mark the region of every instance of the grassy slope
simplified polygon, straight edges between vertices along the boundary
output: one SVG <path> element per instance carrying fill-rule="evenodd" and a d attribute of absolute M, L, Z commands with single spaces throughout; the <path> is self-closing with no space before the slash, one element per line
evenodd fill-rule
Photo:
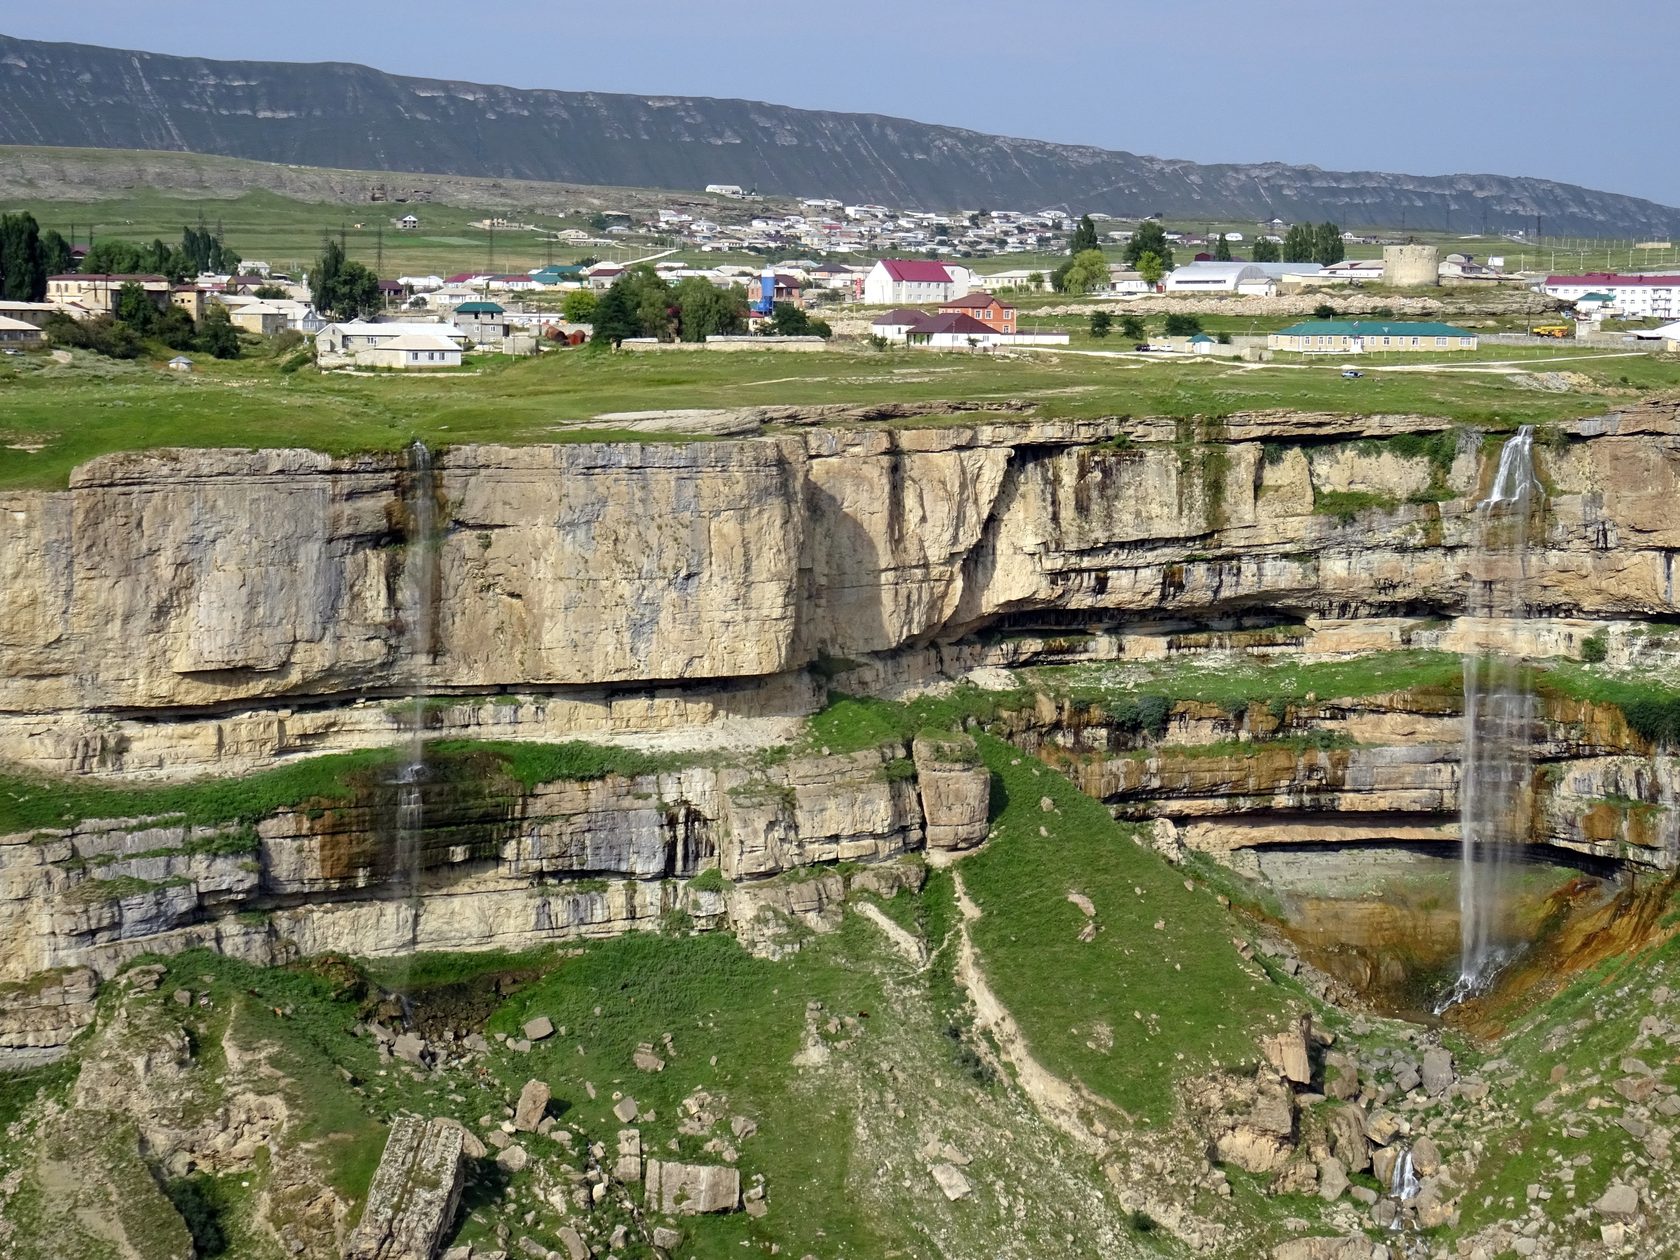
<path fill-rule="evenodd" d="M 1245 965 L 1232 947 L 1233 924 L 1208 890 L 1186 890 L 1182 876 L 1137 841 L 1138 830 L 1115 823 L 1102 805 L 1079 792 L 1066 778 L 1000 741 L 982 736 L 982 752 L 993 775 L 994 821 L 991 843 L 961 865 L 965 884 L 983 914 L 971 930 L 982 965 L 1002 1001 L 1012 1010 L 1037 1055 L 1055 1072 L 1077 1078 L 1145 1123 L 1161 1123 L 1172 1114 L 1173 1082 L 1180 1075 L 1254 1060 L 1256 1032 L 1283 1019 L 1281 996 L 1253 965 Z M 1077 939 L 1086 917 L 1066 896 L 1079 891 L 1094 901 L 1099 932 L 1089 944 Z M 1111 1029 L 1112 1046 L 1091 1045 L 1098 1023 Z"/>
<path fill-rule="evenodd" d="M 75 465 L 104 452 L 169 446 L 306 447 L 333 453 L 397 449 L 417 437 L 434 444 L 477 442 L 523 443 L 624 438 L 610 428 L 579 428 L 577 421 L 620 411 L 765 405 L 1032 399 L 1045 417 L 1218 415 L 1261 408 L 1424 414 L 1496 426 L 1566 419 L 1622 405 L 1630 398 L 1620 376 L 1651 388 L 1680 387 L 1680 363 L 1644 358 L 1589 359 L 1576 365 L 1598 392 L 1550 393 L 1527 389 L 1494 375 L 1387 373 L 1344 382 L 1335 364 L 1247 369 L 1207 362 L 1152 363 L 1071 355 L 971 356 L 837 351 L 816 355 L 661 355 L 558 353 L 531 361 L 481 360 L 478 372 L 441 376 L 278 374 L 271 361 L 201 362 L 201 371 L 181 377 L 150 361 L 120 364 L 85 356 L 64 367 L 36 355 L 0 360 L 0 486 L 60 486 Z"/>

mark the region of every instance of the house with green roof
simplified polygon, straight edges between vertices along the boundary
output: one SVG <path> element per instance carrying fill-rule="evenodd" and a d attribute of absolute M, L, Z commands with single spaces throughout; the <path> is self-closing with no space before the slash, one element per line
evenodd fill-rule
<path fill-rule="evenodd" d="M 482 300 L 473 300 L 462 303 L 453 310 L 451 320 L 455 327 L 465 334 L 477 345 L 504 339 L 508 332 L 505 308 L 494 301 Z"/>
<path fill-rule="evenodd" d="M 1476 334 L 1458 327 L 1434 321 L 1375 321 L 1309 320 L 1269 334 L 1268 345 L 1270 350 L 1300 353 L 1375 353 L 1453 350 L 1475 350 L 1479 344 Z"/>

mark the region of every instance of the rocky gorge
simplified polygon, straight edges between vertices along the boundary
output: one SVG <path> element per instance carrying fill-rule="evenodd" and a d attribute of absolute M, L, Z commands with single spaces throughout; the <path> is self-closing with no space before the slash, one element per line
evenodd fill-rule
<path fill-rule="evenodd" d="M 334 457 L 310 451 L 169 450 L 99 457 L 59 489 L 0 491 L 0 787 L 0 1049 L 9 1067 L 49 1065 L 101 1029 L 98 995 L 158 955 L 284 968 L 335 955 L 394 958 L 725 929 L 762 960 L 793 960 L 813 937 L 845 933 L 846 908 L 919 892 L 924 878 L 997 835 L 1004 811 L 1042 808 L 1041 835 L 1064 807 L 1000 792 L 997 739 L 1060 774 L 1204 889 L 1259 888 L 1270 961 L 1236 963 L 1324 998 L 1409 1012 L 1457 947 L 1451 890 L 1462 782 L 1462 654 L 1509 651 L 1533 663 L 1540 706 L 1514 931 L 1586 941 L 1680 868 L 1680 776 L 1664 679 L 1672 668 L 1680 406 L 1647 403 L 1549 428 L 1535 443 L 1544 514 L 1528 558 L 1532 615 L 1517 631 L 1475 616 L 1474 516 L 1509 432 L 1418 417 L 1240 413 L 1216 420 L 1056 422 L 966 414 L 888 425 L 783 416 L 713 436 Z M 1460 1221 L 1463 1166 L 1423 1204 L 1388 1192 L 1412 1121 L 1466 1152 L 1465 1118 L 1488 1099 L 1441 1076 L 1437 1035 L 1378 1051 L 1379 1077 L 1310 1025 L 1256 1068 L 1199 1077 L 1172 1137 L 1120 1156 L 1113 1114 L 1073 1088 L 1059 1129 L 1098 1150 L 1130 1208 L 1213 1254 L 1232 1242 L 1141 1189 L 1146 1164 L 1209 1146 L 1200 1192 L 1217 1197 L 1225 1163 L 1335 1202 L 1334 1225 L 1432 1230 Z M 409 1165 L 465 1159 L 436 1123 L 391 1139 Z M 937 944 L 878 912 L 882 932 L 917 966 Z M 671 1205 L 712 1193 L 710 1179 L 667 1160 Z M 1109 909 L 1070 890 L 1083 942 L 1100 938 Z M 1486 1221 L 1483 1255 L 1541 1235 Z M 1664 1132 L 1660 1067 L 1634 1121 Z M 939 1158 L 950 1204 L 974 1192 L 964 1165 Z M 995 1058 L 1028 1079 L 1001 1015 Z M 848 1035 L 817 1019 L 799 1054 Z M 1670 1036 L 1657 1014 L 1629 1057 Z M 864 707 L 850 728 L 832 717 L 839 697 Z M 398 1256 L 390 1224 L 365 1253 Z M 418 800 L 418 825 L 403 833 L 403 791 Z M 1372 1146 L 1394 1153 L 1368 1187 Z M 1326 1102 L 1363 1109 L 1354 1131 Z M 416 1070 L 443 1072 L 436 1042 Z"/>

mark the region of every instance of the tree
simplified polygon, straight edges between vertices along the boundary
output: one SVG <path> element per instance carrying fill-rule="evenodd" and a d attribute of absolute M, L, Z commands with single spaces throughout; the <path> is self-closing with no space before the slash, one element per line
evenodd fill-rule
<path fill-rule="evenodd" d="M 1191 337 L 1203 330 L 1198 316 L 1191 314 L 1174 313 L 1166 316 L 1163 332 L 1168 337 Z"/>
<path fill-rule="evenodd" d="M 1140 260 L 1145 253 L 1154 253 L 1160 262 L 1163 273 L 1173 267 L 1173 252 L 1166 238 L 1164 229 L 1158 221 L 1146 220 L 1138 225 L 1126 245 L 1125 260 L 1127 266 L 1141 271 Z"/>
<path fill-rule="evenodd" d="M 327 237 L 323 243 L 323 253 L 317 260 L 310 274 L 311 294 L 314 305 L 319 312 L 330 313 L 336 311 L 337 279 L 345 261 L 344 249 L 337 242 Z"/>
<path fill-rule="evenodd" d="M 1257 263 L 1280 261 L 1277 243 L 1261 235 L 1254 243 L 1252 250 L 1252 260 Z"/>
<path fill-rule="evenodd" d="M 0 298 L 11 301 L 39 302 L 45 297 L 47 271 L 44 264 L 38 225 L 32 214 L 24 213 L 0 215 Z"/>
<path fill-rule="evenodd" d="M 1081 217 L 1071 236 L 1069 252 L 1070 256 L 1076 256 L 1086 251 L 1099 249 L 1099 241 L 1095 225 L 1088 213 Z"/>
<path fill-rule="evenodd" d="M 59 346 L 87 349 L 111 358 L 133 359 L 139 356 L 144 347 L 141 337 L 134 330 L 105 314 L 83 322 L 55 312 L 46 319 L 43 329 L 50 342 Z"/>
<path fill-rule="evenodd" d="M 150 335 L 172 350 L 183 351 L 194 349 L 197 343 L 197 331 L 191 316 L 179 306 L 169 305 L 153 322 Z"/>
<path fill-rule="evenodd" d="M 1146 251 L 1136 258 L 1135 267 L 1141 279 L 1152 288 L 1159 284 L 1167 268 L 1168 260 L 1151 251 Z"/>
<path fill-rule="evenodd" d="M 377 314 L 383 306 L 383 296 L 380 290 L 378 277 L 372 270 L 357 262 L 345 262 L 336 277 L 334 309 L 345 317 L 354 318 Z"/>
<path fill-rule="evenodd" d="M 1310 225 L 1296 224 L 1290 227 L 1286 233 L 1282 246 L 1282 262 L 1304 262 L 1313 261 L 1316 245 L 1316 232 Z"/>
<path fill-rule="evenodd" d="M 1110 334 L 1113 322 L 1111 314 L 1106 311 L 1098 311 L 1091 314 L 1089 324 L 1089 330 L 1092 337 L 1100 339 L 1105 338 Z"/>
<path fill-rule="evenodd" d="M 1035 271 L 1028 274 L 1025 281 L 1028 288 L 1033 291 L 1041 291 L 1045 284 L 1045 278 L 1042 272 Z"/>
<path fill-rule="evenodd" d="M 1127 313 L 1121 316 L 1119 323 L 1119 331 L 1122 338 L 1135 342 L 1143 341 L 1146 336 L 1145 324 L 1139 316 Z"/>
<path fill-rule="evenodd" d="M 811 318 L 808 313 L 790 303 L 776 303 L 769 325 L 770 329 L 775 335 L 790 336 L 819 336 L 826 339 L 832 336 L 832 329 L 825 321 Z"/>
<path fill-rule="evenodd" d="M 311 271 L 311 295 L 317 310 L 345 320 L 376 313 L 382 306 L 378 277 L 361 263 L 346 261 L 343 247 L 329 238 L 324 242 L 323 253 Z"/>
<path fill-rule="evenodd" d="M 618 281 L 599 298 L 594 315 L 592 340 L 598 343 L 611 345 L 616 349 L 625 339 L 639 336 L 641 331 L 630 292 Z"/>
<path fill-rule="evenodd" d="M 1052 290 L 1057 293 L 1067 292 L 1066 277 L 1074 261 L 1070 258 L 1062 263 L 1049 274 L 1049 283 Z"/>
<path fill-rule="evenodd" d="M 1334 320 L 1338 314 L 1335 307 L 1328 303 L 1318 303 L 1313 310 L 1313 317 L 1318 320 Z"/>
<path fill-rule="evenodd" d="M 1345 246 L 1341 238 L 1341 231 L 1338 225 L 1328 221 L 1318 225 L 1314 232 L 1314 243 L 1312 260 L 1326 266 L 1342 261 L 1345 256 Z"/>
<path fill-rule="evenodd" d="M 688 277 L 678 283 L 673 294 L 678 313 L 679 336 L 682 341 L 699 342 L 712 335 L 732 335 L 744 332 L 748 305 L 745 290 L 736 284 L 722 290 L 701 277 Z"/>
<path fill-rule="evenodd" d="M 256 287 L 252 292 L 252 296 L 260 300 L 286 300 L 290 297 L 288 291 L 280 286 L 272 284 L 264 284 Z"/>
<path fill-rule="evenodd" d="M 574 323 L 589 323 L 593 320 L 598 303 L 598 296 L 590 289 L 576 289 L 566 293 L 562 299 L 561 314 L 566 321 Z"/>
<path fill-rule="evenodd" d="M 143 336 L 149 333 L 157 319 L 159 312 L 151 297 L 140 284 L 134 281 L 127 281 L 121 285 L 116 296 L 114 315 L 118 321 Z"/>
<path fill-rule="evenodd" d="M 1063 274 L 1063 292 L 1083 294 L 1088 293 L 1094 289 L 1107 286 L 1109 274 L 1107 260 L 1099 249 L 1088 249 L 1074 256 L 1068 268 Z"/>
<path fill-rule="evenodd" d="M 218 359 L 234 359 L 240 356 L 240 345 L 237 332 L 231 322 L 227 309 L 216 303 L 207 310 L 198 332 L 198 348 Z"/>
<path fill-rule="evenodd" d="M 74 257 L 69 244 L 56 229 L 49 229 L 41 234 L 41 253 L 43 270 L 47 276 L 66 274 L 74 268 Z"/>
<path fill-rule="evenodd" d="M 1217 233 L 1215 248 L 1213 256 L 1215 261 L 1228 262 L 1232 259 L 1230 244 L 1224 233 Z"/>
<path fill-rule="evenodd" d="M 84 258 L 80 270 L 89 274 L 135 274 L 144 272 L 148 265 L 148 253 L 129 243 L 116 240 L 105 240 L 92 246 Z"/>

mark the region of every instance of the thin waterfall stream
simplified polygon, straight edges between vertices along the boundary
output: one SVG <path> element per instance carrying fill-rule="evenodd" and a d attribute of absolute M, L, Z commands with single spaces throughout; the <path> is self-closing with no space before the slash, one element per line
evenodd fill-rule
<path fill-rule="evenodd" d="M 410 692 L 406 720 L 408 743 L 405 757 L 397 772 L 396 847 L 392 874 L 407 903 L 410 950 L 417 946 L 424 820 L 425 746 L 425 680 L 432 653 L 436 594 L 436 489 L 431 452 L 417 439 L 407 450 L 406 548 L 397 608 L 403 637 L 404 665 Z"/>
<path fill-rule="evenodd" d="M 1461 853 L 1459 888 L 1461 946 L 1459 976 L 1435 1009 L 1438 1013 L 1466 998 L 1485 992 L 1513 951 L 1503 934 L 1507 858 L 1527 835 L 1531 797 L 1531 754 L 1538 714 L 1522 653 L 1522 629 L 1528 615 L 1527 576 L 1530 525 L 1544 494 L 1533 465 L 1533 426 L 1523 426 L 1503 447 L 1490 493 L 1476 506 L 1467 611 L 1481 641 L 1464 658 L 1464 744 L 1460 773 Z"/>

